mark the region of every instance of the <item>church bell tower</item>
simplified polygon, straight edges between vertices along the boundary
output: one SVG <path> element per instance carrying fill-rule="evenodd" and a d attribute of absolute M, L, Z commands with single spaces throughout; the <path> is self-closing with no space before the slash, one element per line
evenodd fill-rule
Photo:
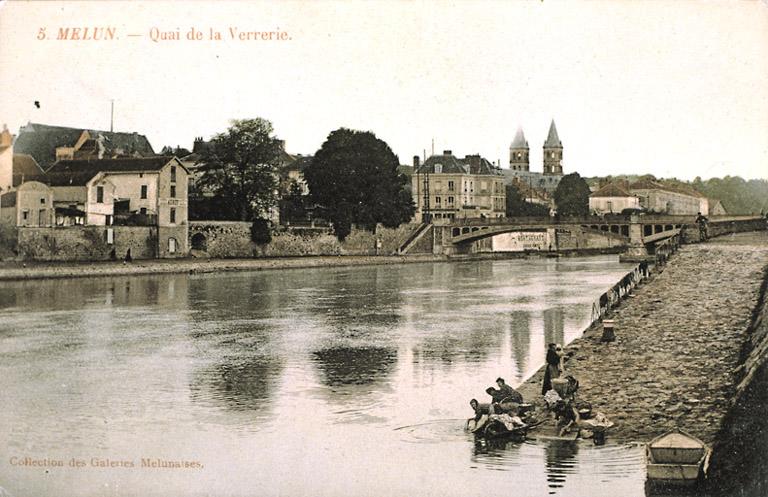
<path fill-rule="evenodd" d="M 527 141 L 524 136 L 523 130 L 519 126 L 513 141 L 510 146 L 510 169 L 517 171 L 529 171 L 529 146 Z"/>
<path fill-rule="evenodd" d="M 543 171 L 544 175 L 562 175 L 563 173 L 562 165 L 563 153 L 563 146 L 558 136 L 554 120 L 552 120 L 549 130 L 548 136 L 543 146 Z"/>

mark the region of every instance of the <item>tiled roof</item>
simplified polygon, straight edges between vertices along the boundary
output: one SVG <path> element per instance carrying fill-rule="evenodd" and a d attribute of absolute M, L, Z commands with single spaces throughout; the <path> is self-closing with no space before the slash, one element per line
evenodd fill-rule
<path fill-rule="evenodd" d="M 615 183 L 609 183 L 598 190 L 589 195 L 592 197 L 632 197 L 633 195 L 623 188 Z"/>
<path fill-rule="evenodd" d="M 158 171 L 175 158 L 167 156 L 156 156 L 147 158 L 128 158 L 81 160 L 64 160 L 56 163 L 46 171 L 47 180 L 51 186 L 83 186 L 100 172 L 153 172 Z"/>
<path fill-rule="evenodd" d="M 667 188 L 655 181 L 648 179 L 642 179 L 631 184 L 630 185 L 630 190 L 640 189 L 643 190 L 657 189 L 666 190 Z"/>
<path fill-rule="evenodd" d="M 463 159 L 459 159 L 451 154 L 444 154 L 430 156 L 418 169 L 418 173 L 422 174 L 426 173 L 435 174 L 436 166 L 440 165 L 442 174 L 465 174 L 488 175 L 497 175 L 501 172 L 491 164 L 487 159 L 483 158 L 479 155 L 471 155 L 467 156 Z"/>
<path fill-rule="evenodd" d="M 302 172 L 310 165 L 313 159 L 313 156 L 298 156 L 295 160 L 287 166 L 289 170 L 296 170 Z"/>
<path fill-rule="evenodd" d="M 0 195 L 0 207 L 12 207 L 16 205 L 16 199 L 17 195 L 15 190 Z"/>
<path fill-rule="evenodd" d="M 25 154 L 14 154 L 13 157 L 12 183 L 14 187 L 19 186 L 22 182 L 31 181 L 44 181 L 44 177 L 45 173 L 32 156 Z"/>
<path fill-rule="evenodd" d="M 14 143 L 14 152 L 32 155 L 44 170 L 56 161 L 56 147 L 73 147 L 85 129 L 46 125 L 37 123 L 30 123 L 21 128 L 19 134 Z M 87 129 L 93 140 L 99 140 L 104 147 L 106 153 L 111 155 L 120 151 L 121 155 L 153 156 L 155 154 L 146 136 L 135 133 L 115 132 Z"/>
<path fill-rule="evenodd" d="M 444 154 L 442 155 L 432 155 L 418 168 L 418 173 L 422 174 L 426 173 L 435 174 L 435 166 L 441 166 L 441 170 L 443 174 L 469 174 L 469 168 L 461 161 L 452 155 Z"/>

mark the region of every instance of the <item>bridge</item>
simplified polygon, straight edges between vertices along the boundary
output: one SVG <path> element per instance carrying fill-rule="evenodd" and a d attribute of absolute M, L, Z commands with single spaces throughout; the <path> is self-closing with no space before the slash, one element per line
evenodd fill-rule
<path fill-rule="evenodd" d="M 695 216 L 638 215 L 628 216 L 615 215 L 602 217 L 568 218 L 533 217 L 507 218 L 475 218 L 422 224 L 400 248 L 400 253 L 406 253 L 420 244 L 423 251 L 427 246 L 423 239 L 431 234 L 433 253 L 460 254 L 493 249 L 484 240 L 508 233 L 541 233 L 539 241 L 545 241 L 546 247 L 539 246 L 537 250 L 556 251 L 573 249 L 602 248 L 625 249 L 625 260 L 644 260 L 655 253 L 656 245 L 681 242 L 683 237 L 690 241 L 698 239 L 698 227 L 695 223 Z M 733 216 L 712 219 L 709 228 L 715 235 L 725 232 L 743 231 L 745 226 L 755 229 L 765 228 L 765 220 L 756 216 Z"/>

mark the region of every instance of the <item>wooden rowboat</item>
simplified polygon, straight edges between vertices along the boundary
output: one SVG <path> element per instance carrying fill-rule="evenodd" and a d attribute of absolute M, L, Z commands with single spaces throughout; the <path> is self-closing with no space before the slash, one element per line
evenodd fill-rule
<path fill-rule="evenodd" d="M 653 487 L 668 486 L 676 487 L 685 486 L 693 486 L 706 476 L 711 450 L 706 444 L 697 438 L 680 430 L 674 430 L 658 437 L 651 441 L 646 448 L 647 456 L 647 475 L 648 481 Z"/>

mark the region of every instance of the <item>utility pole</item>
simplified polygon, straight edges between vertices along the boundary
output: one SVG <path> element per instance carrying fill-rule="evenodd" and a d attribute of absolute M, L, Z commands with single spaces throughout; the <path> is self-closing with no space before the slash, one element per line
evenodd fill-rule
<path fill-rule="evenodd" d="M 112 99 L 111 102 L 111 107 L 110 126 L 110 132 L 113 132 L 114 112 L 114 99 Z"/>
<path fill-rule="evenodd" d="M 422 218 L 422 222 L 427 223 L 431 223 L 430 202 L 430 187 L 429 168 L 424 168 L 423 193 Z"/>

